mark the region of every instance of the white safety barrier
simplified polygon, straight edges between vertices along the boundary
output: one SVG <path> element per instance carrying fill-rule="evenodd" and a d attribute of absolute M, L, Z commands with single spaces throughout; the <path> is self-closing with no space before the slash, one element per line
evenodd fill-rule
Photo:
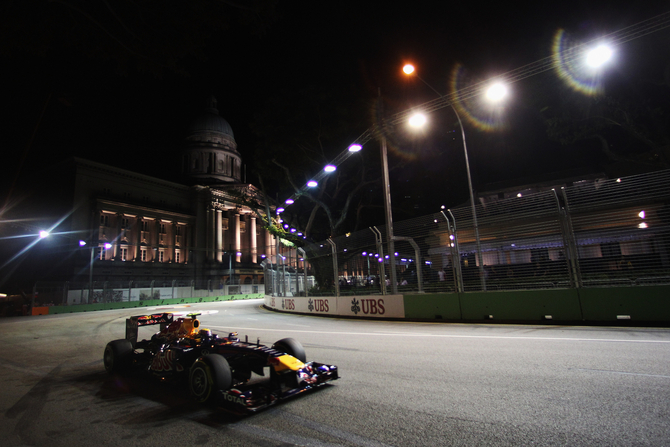
<path fill-rule="evenodd" d="M 358 296 L 324 297 L 278 297 L 266 295 L 264 300 L 267 307 L 280 311 L 305 314 L 324 314 L 336 316 L 359 317 L 368 318 L 372 317 L 381 318 L 405 318 L 403 295 L 394 295 L 372 296 L 368 295 Z"/>

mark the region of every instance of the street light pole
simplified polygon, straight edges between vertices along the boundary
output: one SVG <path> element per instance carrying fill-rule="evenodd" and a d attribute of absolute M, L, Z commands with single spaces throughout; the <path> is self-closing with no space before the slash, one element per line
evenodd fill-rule
<path fill-rule="evenodd" d="M 462 137 L 465 160 L 470 198 L 477 253 L 479 268 L 480 283 L 483 291 L 486 291 L 486 282 L 481 247 L 474 195 L 471 177 L 471 173 L 468 154 L 465 134 L 463 124 L 459 114 L 453 104 L 449 103 L 450 108 L 451 107 L 457 118 L 461 132 Z M 414 67 L 410 65 L 406 65 L 402 70 L 408 75 L 412 73 L 427 86 L 437 94 L 441 98 L 445 97 L 440 92 L 435 89 L 422 78 L 414 72 Z"/>
<path fill-rule="evenodd" d="M 383 168 L 384 196 L 385 200 L 384 204 L 386 217 L 386 227 L 388 246 L 390 274 L 390 279 L 392 290 L 392 294 L 397 294 L 397 286 L 395 260 L 394 237 L 393 226 L 390 187 L 390 183 L 388 167 L 387 147 L 384 129 L 382 129 L 381 136 L 381 153 Z M 385 281 L 385 278 L 380 278 L 380 281 Z"/>
<path fill-rule="evenodd" d="M 451 103 L 450 105 L 458 120 L 461 131 L 463 144 L 468 183 L 473 220 L 478 259 L 480 280 L 481 286 L 483 291 L 486 291 L 486 281 L 483 262 L 477 216 L 470 170 L 469 161 L 464 130 L 460 116 Z"/>

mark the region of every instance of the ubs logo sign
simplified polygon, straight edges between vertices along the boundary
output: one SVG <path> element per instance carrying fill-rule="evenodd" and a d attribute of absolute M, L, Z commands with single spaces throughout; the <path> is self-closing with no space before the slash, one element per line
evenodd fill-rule
<path fill-rule="evenodd" d="M 329 312 L 329 303 L 327 299 L 309 299 L 308 302 L 308 310 L 311 312 Z"/>
<path fill-rule="evenodd" d="M 369 298 L 357 300 L 355 297 L 352 301 L 351 311 L 356 315 L 360 312 L 364 315 L 385 315 L 384 299 L 371 299 Z"/>

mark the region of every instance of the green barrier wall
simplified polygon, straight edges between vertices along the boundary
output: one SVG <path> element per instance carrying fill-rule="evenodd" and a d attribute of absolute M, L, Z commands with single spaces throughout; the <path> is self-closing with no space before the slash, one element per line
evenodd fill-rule
<path fill-rule="evenodd" d="M 582 320 L 578 293 L 576 289 L 536 290 L 511 291 L 475 292 L 462 294 L 461 299 L 464 320 L 482 320 L 486 319 L 503 320 L 540 321 L 547 319 L 562 321 L 577 321 Z"/>
<path fill-rule="evenodd" d="M 610 288 L 504 291 L 422 294 L 409 294 L 404 296 L 405 315 L 407 319 L 469 321 L 519 321 L 538 322 L 551 320 L 557 322 L 616 322 L 627 321 L 626 316 L 630 317 L 631 324 L 637 322 L 670 324 L 670 286 L 647 286 L 643 287 L 616 287 Z"/>
<path fill-rule="evenodd" d="M 263 298 L 265 294 L 259 293 L 257 294 L 225 295 L 225 296 L 200 297 L 167 299 L 158 299 L 137 301 L 110 303 L 87 304 L 67 306 L 49 306 L 49 314 L 69 313 L 117 309 L 168 305 L 191 304 L 196 303 L 225 301 L 234 300 L 257 299 Z"/>
<path fill-rule="evenodd" d="M 632 322 L 640 321 L 647 322 L 665 322 L 670 323 L 670 286 L 647 286 L 643 287 L 632 287 L 581 289 L 580 294 L 585 321 L 615 321 L 620 320 L 617 316 L 629 316 Z"/>
<path fill-rule="evenodd" d="M 670 324 L 670 286 L 659 286 L 542 290 L 502 291 L 455 293 L 409 294 L 403 296 L 405 318 L 421 320 L 482 321 L 521 321 L 536 322 L 547 321 L 545 316 L 551 316 L 551 321 L 562 322 L 635 322 Z M 135 301 L 129 302 L 49 307 L 49 314 L 80 312 L 152 306 L 173 305 L 263 298 L 265 294 L 246 294 L 221 296 Z"/>
<path fill-rule="evenodd" d="M 552 320 L 573 321 L 582 320 L 578 292 L 573 289 L 561 289 L 559 290 L 472 292 L 460 293 L 421 294 L 405 295 L 405 312 L 406 318 L 419 319 L 435 319 L 477 321 L 489 319 L 496 320 L 507 320 L 538 321 L 545 320 L 550 315 Z"/>
<path fill-rule="evenodd" d="M 430 294 L 410 294 L 404 295 L 405 318 L 412 319 L 461 320 L 462 318 L 459 293 L 432 293 Z"/>

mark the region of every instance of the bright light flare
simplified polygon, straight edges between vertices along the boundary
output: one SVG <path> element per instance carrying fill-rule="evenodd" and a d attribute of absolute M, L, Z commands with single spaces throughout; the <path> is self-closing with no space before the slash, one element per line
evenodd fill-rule
<path fill-rule="evenodd" d="M 640 218 L 645 219 L 646 215 L 645 211 L 643 210 L 639 212 L 638 215 Z"/>
<path fill-rule="evenodd" d="M 500 101 L 506 97 L 508 92 L 507 88 L 503 83 L 498 82 L 493 84 L 487 89 L 486 94 L 487 99 L 493 102 L 497 102 Z"/>
<path fill-rule="evenodd" d="M 311 180 L 307 182 L 307 186 L 312 188 L 318 186 L 318 182 L 314 180 Z"/>
<path fill-rule="evenodd" d="M 334 172 L 337 169 L 336 166 L 332 165 L 327 165 L 324 167 L 324 171 L 328 173 Z"/>
<path fill-rule="evenodd" d="M 362 146 L 358 144 L 353 144 L 349 146 L 348 151 L 351 152 L 359 152 L 362 148 Z"/>
<path fill-rule="evenodd" d="M 39 237 L 43 239 L 49 236 L 49 232 L 44 230 L 43 230 L 39 232 Z"/>
<path fill-rule="evenodd" d="M 595 48 L 587 52 L 586 57 L 586 61 L 587 65 L 593 68 L 598 68 L 604 65 L 611 60 L 613 53 L 613 49 L 603 43 Z"/>
<path fill-rule="evenodd" d="M 290 205 L 294 203 L 294 200 L 289 198 L 289 200 L 288 198 L 285 202 L 286 205 Z"/>
<path fill-rule="evenodd" d="M 427 121 L 427 119 L 425 115 L 421 113 L 414 113 L 409 119 L 409 124 L 413 127 L 422 127 Z"/>
<path fill-rule="evenodd" d="M 414 66 L 410 64 L 406 64 L 403 68 L 403 72 L 408 75 L 413 73 L 415 70 Z"/>

